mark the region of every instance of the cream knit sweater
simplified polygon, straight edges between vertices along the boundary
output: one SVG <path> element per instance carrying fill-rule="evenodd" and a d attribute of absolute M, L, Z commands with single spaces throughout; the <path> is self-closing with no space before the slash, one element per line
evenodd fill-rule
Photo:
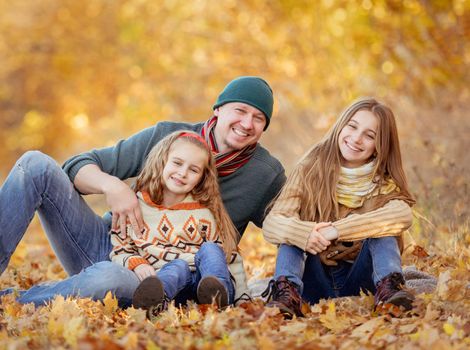
<path fill-rule="evenodd" d="M 216 223 L 211 211 L 196 201 L 189 195 L 181 202 L 169 208 L 153 203 L 147 193 L 138 192 L 137 195 L 145 223 L 145 230 L 141 239 L 136 236 L 131 225 L 127 225 L 127 234 L 123 235 L 117 232 L 111 231 L 111 240 L 113 247 L 110 257 L 112 261 L 133 270 L 141 264 L 148 264 L 154 267 L 156 271 L 162 268 L 166 263 L 175 259 L 185 260 L 193 272 L 195 269 L 194 256 L 205 241 L 209 241 L 221 244 L 216 227 Z M 228 268 L 235 281 L 235 301 L 244 294 L 249 295 L 242 258 L 238 253 L 234 252 Z"/>
<path fill-rule="evenodd" d="M 333 222 L 333 226 L 338 230 L 338 241 L 352 241 L 361 240 L 367 238 L 376 238 L 386 236 L 398 236 L 412 224 L 412 213 L 411 209 L 407 203 L 401 200 L 391 200 L 381 208 L 362 214 L 352 214 L 342 219 Z M 293 245 L 305 250 L 308 238 L 316 223 L 314 222 L 300 220 L 300 198 L 302 191 L 302 187 L 300 176 L 296 174 L 291 187 L 283 191 L 263 223 L 263 235 L 268 242 L 275 244 L 286 244 Z"/>

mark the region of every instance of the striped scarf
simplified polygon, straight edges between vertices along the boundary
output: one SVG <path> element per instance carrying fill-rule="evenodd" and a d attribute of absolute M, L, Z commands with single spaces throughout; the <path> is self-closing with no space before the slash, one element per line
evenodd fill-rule
<path fill-rule="evenodd" d="M 257 143 L 249 145 L 242 149 L 237 151 L 231 151 L 223 153 L 219 153 L 214 132 L 214 128 L 217 122 L 217 117 L 213 116 L 207 121 L 205 123 L 201 132 L 202 137 L 206 140 L 211 149 L 216 161 L 216 166 L 219 177 L 223 177 L 233 173 L 247 163 L 251 158 L 257 146 Z"/>
<path fill-rule="evenodd" d="M 398 189 L 392 179 L 387 180 L 381 187 L 379 192 L 377 187 L 377 183 L 373 181 L 373 175 L 376 164 L 373 161 L 357 168 L 349 168 L 341 167 L 338 182 L 336 187 L 337 199 L 339 203 L 349 208 L 357 208 L 361 207 L 366 199 L 378 194 L 388 194 Z"/>

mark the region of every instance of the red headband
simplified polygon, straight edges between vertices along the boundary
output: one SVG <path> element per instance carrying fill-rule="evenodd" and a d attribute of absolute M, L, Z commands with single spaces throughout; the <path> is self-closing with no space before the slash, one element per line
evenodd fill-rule
<path fill-rule="evenodd" d="M 210 147 L 209 146 L 205 140 L 204 138 L 203 138 L 199 135 L 194 133 L 184 132 L 178 136 L 178 138 L 185 137 L 191 137 L 199 141 L 210 151 Z"/>

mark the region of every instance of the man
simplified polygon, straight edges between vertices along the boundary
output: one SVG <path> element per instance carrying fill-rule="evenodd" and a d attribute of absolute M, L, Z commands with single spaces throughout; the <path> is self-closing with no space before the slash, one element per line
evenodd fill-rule
<path fill-rule="evenodd" d="M 96 150 L 78 155 L 66 161 L 62 169 L 49 157 L 37 151 L 29 151 L 19 159 L 0 190 L 0 274 L 7 266 L 10 258 L 36 211 L 54 250 L 65 270 L 71 275 L 94 263 L 108 259 L 112 247 L 108 233 L 111 227 L 120 226 L 123 230 L 127 221 L 133 225 L 135 232 L 140 232 L 144 226 L 141 213 L 135 193 L 123 180 L 136 176 L 141 169 L 148 153 L 157 142 L 171 132 L 184 129 L 196 131 L 206 138 L 216 156 L 222 197 L 228 213 L 241 235 L 251 221 L 260 228 L 267 206 L 280 189 L 285 180 L 284 170 L 280 162 L 257 142 L 268 126 L 272 115 L 273 99 L 272 90 L 262 78 L 246 76 L 235 79 L 226 86 L 213 106 L 214 114 L 208 121 L 195 124 L 172 122 L 161 122 L 119 142 L 115 146 Z M 104 194 L 112 214 L 101 217 L 94 213 L 82 198 L 81 194 Z"/>

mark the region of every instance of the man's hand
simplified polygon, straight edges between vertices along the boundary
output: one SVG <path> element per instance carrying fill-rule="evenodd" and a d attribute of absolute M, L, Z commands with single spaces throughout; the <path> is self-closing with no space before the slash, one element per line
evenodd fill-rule
<path fill-rule="evenodd" d="M 137 237 L 141 239 L 145 227 L 141 211 L 137 197 L 134 191 L 125 183 L 113 176 L 103 188 L 103 192 L 106 197 L 106 201 L 112 212 L 112 229 L 120 229 L 121 234 L 125 237 L 126 231 L 126 226 L 129 221 Z"/>
<path fill-rule="evenodd" d="M 155 270 L 151 265 L 147 264 L 143 264 L 139 265 L 133 270 L 139 279 L 141 281 L 148 277 L 155 276 Z"/>
<path fill-rule="evenodd" d="M 321 230 L 327 228 L 332 227 L 331 222 L 321 222 L 316 224 L 309 236 L 307 243 L 306 250 L 309 253 L 315 255 L 325 250 L 329 246 L 331 242 L 322 235 Z"/>
<path fill-rule="evenodd" d="M 103 172 L 96 164 L 87 164 L 81 168 L 76 175 L 74 181 L 75 186 L 82 194 L 105 194 L 107 203 L 111 210 L 113 215 L 112 222 L 112 229 L 116 231 L 120 230 L 121 234 L 125 236 L 126 232 L 126 225 L 128 221 L 131 224 L 137 237 L 141 238 L 145 226 L 142 218 L 142 214 L 138 202 L 138 200 L 134 192 L 127 184 L 116 177 Z"/>

